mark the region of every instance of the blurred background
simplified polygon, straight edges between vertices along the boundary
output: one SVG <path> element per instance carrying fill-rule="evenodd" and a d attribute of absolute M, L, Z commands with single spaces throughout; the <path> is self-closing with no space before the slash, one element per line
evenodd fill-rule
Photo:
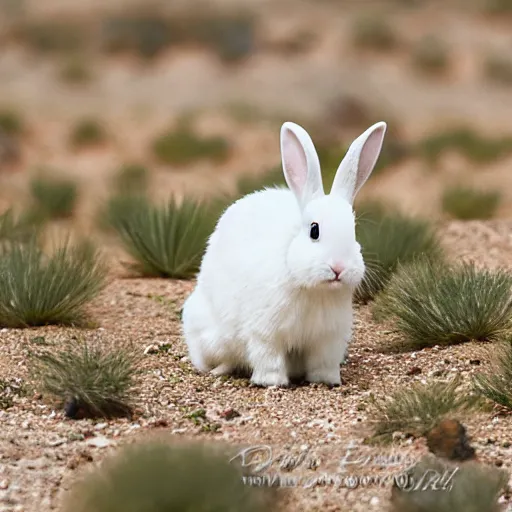
<path fill-rule="evenodd" d="M 139 0 L 0 0 L 0 212 L 12 207 L 22 212 L 41 204 L 55 218 L 72 219 L 85 227 L 96 219 L 102 202 L 118 186 L 147 187 L 153 197 L 232 191 L 240 177 L 260 177 L 280 165 L 279 128 L 285 120 L 297 121 L 309 131 L 320 153 L 326 179 L 330 180 L 350 141 L 374 122 L 385 119 L 389 128 L 379 166 L 361 193 L 360 200 L 376 199 L 410 213 L 436 218 L 507 217 L 512 211 L 512 0 L 189 0 L 172 2 Z"/>

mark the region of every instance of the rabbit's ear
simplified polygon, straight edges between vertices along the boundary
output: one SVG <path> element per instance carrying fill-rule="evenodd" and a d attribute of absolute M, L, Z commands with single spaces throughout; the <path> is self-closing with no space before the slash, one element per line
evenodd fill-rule
<path fill-rule="evenodd" d="M 313 143 L 309 135 L 303 128 L 296 124 L 291 122 L 285 122 L 282 126 L 280 134 L 281 138 L 281 152 L 284 175 L 288 186 L 295 194 L 301 206 L 303 206 L 313 198 L 324 194 L 323 184 L 322 182 L 319 159 Z"/>
<path fill-rule="evenodd" d="M 382 147 L 383 141 L 387 126 L 386 122 L 378 122 L 369 128 L 354 141 L 349 148 L 338 169 L 334 179 L 331 191 L 332 194 L 341 194 L 352 204 L 357 194 L 369 177 L 377 161 Z"/>

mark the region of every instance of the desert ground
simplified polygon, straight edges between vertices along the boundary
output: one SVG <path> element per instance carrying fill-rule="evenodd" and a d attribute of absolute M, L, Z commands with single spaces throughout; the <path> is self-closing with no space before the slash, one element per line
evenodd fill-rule
<path fill-rule="evenodd" d="M 181 333 L 179 310 L 196 283 L 192 280 L 144 278 L 128 273 L 122 263 L 127 257 L 113 238 L 96 228 L 98 209 L 111 192 L 112 177 L 123 164 L 138 162 L 149 168 L 151 196 L 158 200 L 190 194 L 200 196 L 232 190 L 239 176 L 260 174 L 280 164 L 279 127 L 286 120 L 300 122 L 317 142 L 325 138 L 343 157 L 344 145 L 373 123 L 383 119 L 408 149 L 423 139 L 462 126 L 488 138 L 512 136 L 511 79 L 496 80 L 484 71 L 488 55 L 510 56 L 512 14 L 492 15 L 458 1 L 364 2 L 327 0 L 232 1 L 218 0 L 207 5 L 215 12 L 238 12 L 242 5 L 258 23 L 247 58 L 240 63 L 222 62 L 212 50 L 196 44 L 170 45 L 149 61 L 128 51 L 112 54 L 102 51 L 96 23 L 104 17 L 141 8 L 139 3 L 57 0 L 0 2 L 0 108 L 17 114 L 24 128 L 5 143 L 15 148 L 16 158 L 4 158 L 4 148 L 0 146 L 0 212 L 12 207 L 21 213 L 31 202 L 30 183 L 34 176 L 64 177 L 78 184 L 79 198 L 72 217 L 49 222 L 48 233 L 86 233 L 102 245 L 110 264 L 109 284 L 88 309 L 96 324 L 86 329 L 54 326 L 20 329 L 0 328 L 0 380 L 13 403 L 0 410 L 0 510 L 22 512 L 56 511 L 78 475 L 96 465 L 123 444 L 148 436 L 172 435 L 176 440 L 203 439 L 243 447 L 270 445 L 276 454 L 307 454 L 326 472 L 333 471 L 353 441 L 359 453 L 381 453 L 365 441 L 373 431 L 368 409 L 369 396 L 381 397 L 415 382 L 460 375 L 463 381 L 488 367 L 492 344 L 477 342 L 398 353 L 385 350 L 396 334 L 371 319 L 370 306 L 355 305 L 354 335 L 346 364 L 341 366 L 342 386 L 300 385 L 285 389 L 252 387 L 247 380 L 198 374 L 191 365 Z M 512 155 L 478 161 L 449 148 L 434 163 L 413 152 L 372 176 L 361 192 L 360 200 L 375 199 L 434 222 L 451 261 L 473 261 L 483 267 L 512 269 Z M 31 384 L 27 362 L 28 354 L 37 344 L 57 348 L 74 336 L 103 344 L 133 343 L 140 355 L 142 373 L 135 416 L 130 419 L 69 419 Z M 286 490 L 286 510 L 360 512 L 387 510 L 390 486 L 361 485 L 354 489 L 327 484 L 307 488 L 301 484 Z M 478 461 L 512 471 L 512 416 L 496 409 L 462 418 Z M 229 157 L 220 163 L 198 158 L 186 164 L 162 162 L 151 149 L 156 137 L 179 126 L 186 117 L 197 135 L 221 137 L 229 143 Z M 491 220 L 453 220 L 442 207 L 441 194 L 450 185 L 466 185 L 481 190 L 499 190 L 500 202 Z M 17 28 L 42 21 L 54 24 L 94 26 L 89 46 L 71 52 L 41 51 Z M 351 33 L 357 18 L 364 13 L 389 20 L 396 42 L 387 50 L 354 48 Z M 445 43 L 449 60 L 445 71 L 433 75 L 416 70 L 410 61 L 414 46 L 426 34 Z M 81 119 L 95 119 L 107 133 L 100 143 L 78 148 L 70 144 L 70 133 Z M 381 448 L 383 452 L 417 459 L 428 451 L 425 439 L 396 434 L 392 445 Z M 61 68 L 75 58 L 91 77 L 77 84 L 61 79 Z M 170 14 L 194 11 L 187 2 L 152 2 L 147 11 Z M 290 473 L 309 479 L 314 472 L 302 466 Z M 511 502 L 512 478 L 501 498 L 503 506 Z M 365 470 L 386 473 L 382 467 Z"/>

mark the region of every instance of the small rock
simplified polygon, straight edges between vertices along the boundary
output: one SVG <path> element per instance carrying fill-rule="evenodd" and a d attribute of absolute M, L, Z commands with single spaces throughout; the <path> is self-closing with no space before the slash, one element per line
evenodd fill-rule
<path fill-rule="evenodd" d="M 109 439 L 104 436 L 98 436 L 89 439 L 85 442 L 87 445 L 96 447 L 101 448 L 107 447 L 108 446 L 112 444 L 112 443 Z"/>
<path fill-rule="evenodd" d="M 452 460 L 463 461 L 475 458 L 475 449 L 469 443 L 466 434 L 466 428 L 457 420 L 447 419 L 442 421 L 427 434 L 427 445 L 431 453 L 437 456 Z"/>
<path fill-rule="evenodd" d="M 236 417 L 240 417 L 240 413 L 234 409 L 233 408 L 229 408 L 222 412 L 220 416 L 228 421 L 233 419 Z"/>
<path fill-rule="evenodd" d="M 414 366 L 407 371 L 407 375 L 410 376 L 412 376 L 417 375 L 422 373 L 422 369 L 420 367 Z"/>
<path fill-rule="evenodd" d="M 154 344 L 147 346 L 144 350 L 144 355 L 158 353 L 158 345 Z"/>
<path fill-rule="evenodd" d="M 99 423 L 95 425 L 95 430 L 100 431 L 98 430 L 102 430 L 108 426 L 108 423 Z"/>
<path fill-rule="evenodd" d="M 502 467 L 503 465 L 503 460 L 499 459 L 497 459 L 494 463 L 496 467 Z"/>
<path fill-rule="evenodd" d="M 370 503 L 371 506 L 375 506 L 379 505 L 380 501 L 378 497 L 375 496 L 371 498 L 369 503 Z"/>
<path fill-rule="evenodd" d="M 4 490 L 8 489 L 9 485 L 9 482 L 7 480 L 4 480 L 0 481 L 0 489 Z"/>
<path fill-rule="evenodd" d="M 54 447 L 60 446 L 66 443 L 67 441 L 67 439 L 62 438 L 48 443 L 49 446 Z"/>
<path fill-rule="evenodd" d="M 507 441 L 505 441 L 504 443 L 503 441 L 502 447 L 505 448 L 509 448 L 511 445 L 511 443 Z"/>

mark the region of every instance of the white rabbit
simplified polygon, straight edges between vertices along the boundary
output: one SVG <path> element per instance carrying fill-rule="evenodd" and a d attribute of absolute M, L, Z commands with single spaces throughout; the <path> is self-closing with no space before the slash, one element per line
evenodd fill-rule
<path fill-rule="evenodd" d="M 371 173 L 379 156 L 387 126 L 383 121 L 373 125 L 352 143 L 337 171 L 330 194 L 324 193 L 318 156 L 313 143 L 307 132 L 295 123 L 285 122 L 280 130 L 283 171 L 288 188 L 269 188 L 249 194 L 229 206 L 220 218 L 209 240 L 202 262 L 195 289 L 185 302 L 182 315 L 183 331 L 193 365 L 200 371 L 221 375 L 243 370 L 249 373 L 253 384 L 265 386 L 287 386 L 292 378 L 304 378 L 309 382 L 321 382 L 330 385 L 340 385 L 340 367 L 352 335 L 352 294 L 364 276 L 365 266 L 355 234 L 354 198 Z"/>

